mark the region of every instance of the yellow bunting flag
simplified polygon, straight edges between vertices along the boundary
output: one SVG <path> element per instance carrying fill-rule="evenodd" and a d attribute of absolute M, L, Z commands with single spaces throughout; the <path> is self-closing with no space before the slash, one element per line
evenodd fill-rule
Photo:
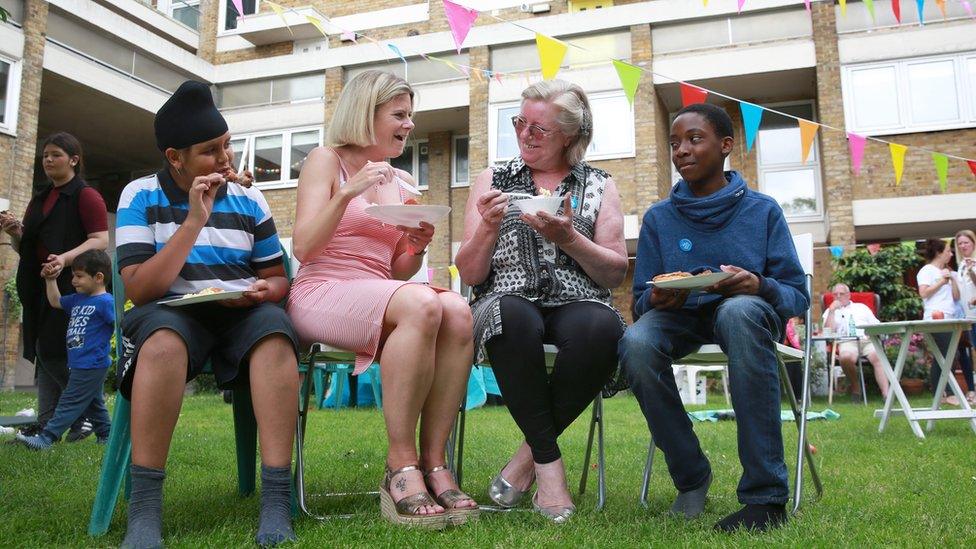
<path fill-rule="evenodd" d="M 948 157 L 944 154 L 933 152 L 932 157 L 937 173 L 939 180 L 940 189 L 944 194 L 947 189 L 948 161 Z"/>
<path fill-rule="evenodd" d="M 453 264 L 452 264 L 448 266 L 448 270 L 452 281 L 458 278 L 459 278 L 459 272 L 457 267 Z"/>
<path fill-rule="evenodd" d="M 819 129 L 819 124 L 807 120 L 801 119 L 799 121 L 799 126 L 801 138 L 801 146 L 802 162 L 805 163 L 809 156 L 813 142 Z"/>
<path fill-rule="evenodd" d="M 316 17 L 308 15 L 306 15 L 306 18 L 322 35 L 327 37 L 327 35 L 322 24 L 322 21 Z"/>
<path fill-rule="evenodd" d="M 908 148 L 907 146 L 894 143 L 889 143 L 889 145 L 896 181 L 896 186 L 899 185 L 903 174 L 905 154 Z"/>
<path fill-rule="evenodd" d="M 640 68 L 625 62 L 613 60 L 613 65 L 617 73 L 631 107 L 633 106 L 636 93 L 642 72 Z"/>
<path fill-rule="evenodd" d="M 562 42 L 553 38 L 537 33 L 536 36 L 536 43 L 541 65 L 541 72 L 545 80 L 552 79 L 557 75 L 568 48 L 568 46 Z"/>
<path fill-rule="evenodd" d="M 846 16 L 846 8 L 847 10 L 846 0 L 839 0 L 840 10 L 841 16 Z"/>
<path fill-rule="evenodd" d="M 294 36 L 294 34 L 292 30 L 288 24 L 287 20 L 284 14 L 284 8 L 280 5 L 276 3 L 269 0 L 265 0 L 264 4 L 268 5 L 278 16 L 282 21 L 288 30 L 291 35 Z"/>
<path fill-rule="evenodd" d="M 708 0 L 703 0 L 703 6 L 706 7 L 707 7 L 708 3 Z"/>

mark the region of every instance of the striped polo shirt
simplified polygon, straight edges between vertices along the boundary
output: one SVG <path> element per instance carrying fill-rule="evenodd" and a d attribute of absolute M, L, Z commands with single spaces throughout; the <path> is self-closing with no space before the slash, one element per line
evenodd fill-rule
<path fill-rule="evenodd" d="M 167 292 L 167 296 L 195 293 L 209 287 L 217 287 L 226 291 L 243 290 L 257 280 L 257 270 L 282 264 L 281 246 L 269 207 L 261 192 L 255 188 L 244 188 L 234 182 L 221 186 L 215 198 L 212 213 L 200 233 L 179 274 Z M 122 191 L 117 211 L 116 252 L 119 269 L 143 263 L 163 248 L 186 218 L 189 211 L 188 194 L 177 186 L 166 168 L 157 173 L 131 182 Z"/>

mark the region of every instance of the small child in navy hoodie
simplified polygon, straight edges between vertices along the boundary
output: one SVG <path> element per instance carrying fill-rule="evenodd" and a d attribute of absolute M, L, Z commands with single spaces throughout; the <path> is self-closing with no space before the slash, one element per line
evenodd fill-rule
<path fill-rule="evenodd" d="M 670 138 L 672 161 L 683 178 L 674 187 L 669 198 L 651 206 L 645 214 L 639 238 L 633 286 L 634 324 L 628 328 L 619 345 L 620 363 L 645 416 L 656 445 L 663 451 L 678 494 L 670 513 L 692 519 L 703 512 L 712 472 L 680 399 L 670 364 L 707 343 L 717 343 L 728 357 L 730 392 L 737 423 L 740 462 L 743 468 L 736 495 L 744 507 L 715 524 L 720 531 L 743 529 L 765 530 L 786 522 L 785 504 L 789 496 L 780 420 L 780 385 L 775 343 L 783 339 L 786 320 L 805 311 L 810 304 L 804 276 L 782 209 L 772 198 L 750 189 L 739 173 L 722 169 L 734 143 L 731 118 L 720 106 L 696 103 L 681 110 L 672 123 Z M 730 273 L 728 278 L 696 293 L 647 285 L 656 275 L 679 271 L 695 274 L 706 271 Z"/>
<path fill-rule="evenodd" d="M 110 364 L 110 342 L 115 320 L 113 296 L 106 292 L 106 280 L 111 272 L 111 260 L 103 250 L 87 250 L 76 257 L 72 264 L 72 284 L 78 293 L 61 297 L 57 284 L 57 271 L 46 277 L 47 297 L 52 307 L 68 311 L 69 317 L 66 339 L 69 373 L 68 383 L 59 400 L 54 414 L 40 434 L 31 437 L 17 434 L 16 438 L 32 449 L 48 450 L 78 417 L 88 417 L 92 424 L 97 443 L 107 443 L 111 425 L 109 415 L 103 400 L 103 386 Z"/>

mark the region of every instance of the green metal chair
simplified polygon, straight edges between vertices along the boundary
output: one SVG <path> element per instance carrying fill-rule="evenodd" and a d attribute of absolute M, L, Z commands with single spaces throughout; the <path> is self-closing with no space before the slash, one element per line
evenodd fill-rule
<path fill-rule="evenodd" d="M 122 486 L 125 481 L 125 496 L 128 500 L 130 486 L 129 469 L 131 457 L 130 419 L 131 409 L 130 402 L 117 392 L 111 433 L 103 457 L 100 478 L 90 518 L 88 530 L 90 536 L 99 536 L 107 533 Z M 233 405 L 239 493 L 244 498 L 255 492 L 257 441 L 257 428 L 249 389 L 234 391 Z M 121 322 L 125 300 L 124 286 L 113 257 L 113 269 L 112 284 L 116 312 L 115 330 L 117 362 L 121 355 Z M 209 363 L 205 368 L 205 372 L 210 372 Z"/>

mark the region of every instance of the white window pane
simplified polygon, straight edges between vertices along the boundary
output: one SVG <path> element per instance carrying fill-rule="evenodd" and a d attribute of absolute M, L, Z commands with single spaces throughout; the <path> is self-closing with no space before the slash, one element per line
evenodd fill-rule
<path fill-rule="evenodd" d="M 634 138 L 632 129 L 633 115 L 626 97 L 622 96 L 613 96 L 615 97 L 591 98 L 590 100 L 594 123 L 593 138 L 587 151 L 587 155 L 603 155 L 628 153 L 633 150 Z"/>
<path fill-rule="evenodd" d="M 518 114 L 521 107 L 516 105 L 511 107 L 497 109 L 497 127 L 495 139 L 496 146 L 495 153 L 495 159 L 509 159 L 517 155 L 519 152 L 515 131 L 511 121 L 512 117 Z"/>
<path fill-rule="evenodd" d="M 765 172 L 763 178 L 763 192 L 774 198 L 780 205 L 787 216 L 816 214 L 818 210 L 817 205 L 816 179 L 813 167 L 794 170 L 770 172 Z"/>
<path fill-rule="evenodd" d="M 802 162 L 801 154 L 800 132 L 797 126 L 793 128 L 783 128 L 760 131 L 758 141 L 760 164 L 765 165 Z"/>
<path fill-rule="evenodd" d="M 218 88 L 219 108 L 228 108 L 255 105 L 265 104 L 270 101 L 270 82 L 264 80 L 261 81 L 238 83 L 223 85 Z"/>
<path fill-rule="evenodd" d="M 418 146 L 418 173 L 416 176 L 415 181 L 419 187 L 428 187 L 429 183 L 429 148 L 428 143 L 420 143 Z"/>
<path fill-rule="evenodd" d="M 254 174 L 256 182 L 281 181 L 281 173 L 282 146 L 283 140 L 281 134 L 275 135 L 259 137 L 255 139 L 254 164 Z"/>
<path fill-rule="evenodd" d="M 414 146 L 411 144 L 405 147 L 402 154 L 398 157 L 390 160 L 390 164 L 394 167 L 402 170 L 414 175 L 413 162 L 413 152 Z"/>
<path fill-rule="evenodd" d="M 957 97 L 954 61 L 950 60 L 909 64 L 907 70 L 910 92 L 910 102 L 912 122 L 917 124 L 959 120 L 960 115 Z"/>
<path fill-rule="evenodd" d="M 0 60 L 0 124 L 6 124 L 6 112 L 8 97 L 8 83 L 10 75 L 11 65 L 8 63 Z"/>
<path fill-rule="evenodd" d="M 195 30 L 199 28 L 200 11 L 198 3 L 186 2 L 182 0 L 174 0 L 172 17 L 176 20 Z"/>
<path fill-rule="evenodd" d="M 852 70 L 851 75 L 851 85 L 855 122 L 855 127 L 862 129 L 880 127 L 894 126 L 900 123 L 899 117 L 896 74 L 895 66 Z"/>
<path fill-rule="evenodd" d="M 272 102 L 301 100 L 306 99 L 311 99 L 324 97 L 325 79 L 324 72 L 319 74 L 297 77 L 283 78 L 272 81 L 272 94 L 271 98 Z"/>
<path fill-rule="evenodd" d="M 298 178 L 306 157 L 312 150 L 319 145 L 319 130 L 310 130 L 312 131 L 297 132 L 293 134 L 291 138 L 290 177 L 293 180 Z"/>
<path fill-rule="evenodd" d="M 971 108 L 973 112 L 973 117 L 976 118 L 976 58 L 971 58 L 967 61 L 969 77 L 969 89 L 971 97 Z"/>
<path fill-rule="evenodd" d="M 454 141 L 454 160 L 455 168 L 454 181 L 457 183 L 464 183 L 468 182 L 468 174 L 469 170 L 468 157 L 468 138 L 460 138 Z"/>
<path fill-rule="evenodd" d="M 234 153 L 234 162 L 232 163 L 237 170 L 242 164 L 242 157 L 244 150 L 246 142 L 246 138 L 236 138 L 231 140 L 230 144 L 232 149 Z"/>
<path fill-rule="evenodd" d="M 225 30 L 237 29 L 237 20 L 240 14 L 237 13 L 237 10 L 232 0 L 223 0 L 225 4 Z M 245 13 L 243 15 L 256 14 L 256 6 L 257 0 L 242 0 L 242 7 Z"/>

